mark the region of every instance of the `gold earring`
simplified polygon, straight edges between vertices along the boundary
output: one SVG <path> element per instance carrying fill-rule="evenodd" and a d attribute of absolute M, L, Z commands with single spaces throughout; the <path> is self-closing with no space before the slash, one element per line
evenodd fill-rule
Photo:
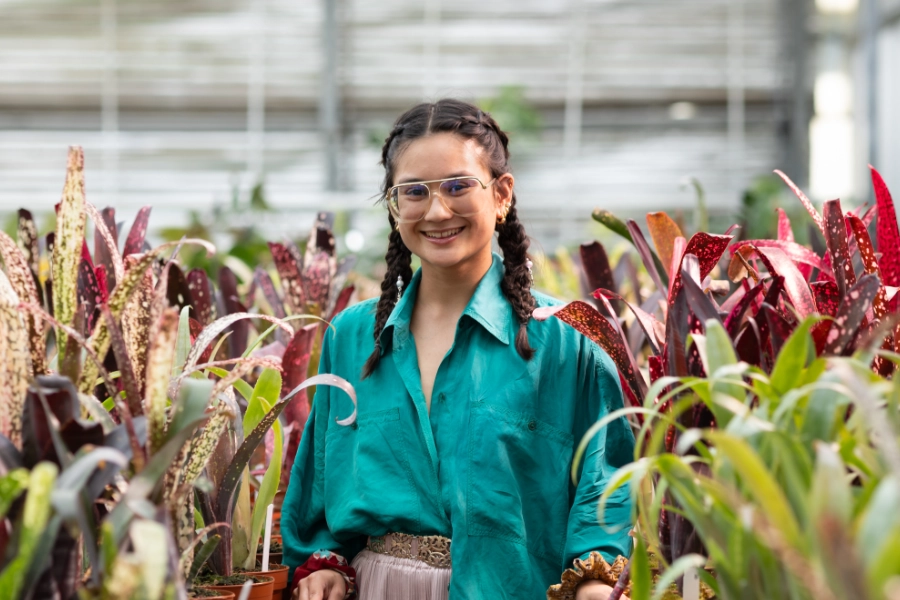
<path fill-rule="evenodd" d="M 511 205 L 508 203 L 504 205 L 500 215 L 497 220 L 498 224 L 505 224 L 506 220 Z"/>
<path fill-rule="evenodd" d="M 394 224 L 394 229 L 395 231 L 399 231 L 400 225 L 399 221 L 395 221 Z"/>

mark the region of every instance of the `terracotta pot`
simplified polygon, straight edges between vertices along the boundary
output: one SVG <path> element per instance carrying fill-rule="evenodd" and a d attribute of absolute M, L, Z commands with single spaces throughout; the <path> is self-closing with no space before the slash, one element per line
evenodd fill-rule
<path fill-rule="evenodd" d="M 200 588 L 217 593 L 219 595 L 213 596 L 189 596 L 189 598 L 198 598 L 201 600 L 235 600 L 235 594 L 229 591 L 218 589 L 214 589 L 203 586 L 196 586 Z"/>
<path fill-rule="evenodd" d="M 274 578 L 273 587 L 271 597 L 273 600 L 281 598 L 282 592 L 287 586 L 288 582 L 288 565 L 274 564 L 270 559 L 270 570 L 265 572 L 245 572 L 244 574 L 256 577 L 263 576 L 269 576 Z"/>
<path fill-rule="evenodd" d="M 273 597 L 274 579 L 269 573 L 268 575 L 248 573 L 241 573 L 238 575 L 243 575 L 252 576 L 261 583 L 254 583 L 251 587 L 250 595 L 248 600 L 269 600 Z M 242 585 L 230 585 L 216 586 L 202 586 L 208 589 L 223 590 L 229 591 L 233 593 L 235 597 L 239 596 L 241 591 Z"/>

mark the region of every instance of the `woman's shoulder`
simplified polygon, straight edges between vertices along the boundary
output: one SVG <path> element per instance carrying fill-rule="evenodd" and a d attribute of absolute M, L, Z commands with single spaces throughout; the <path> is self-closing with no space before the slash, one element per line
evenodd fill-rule
<path fill-rule="evenodd" d="M 333 335 L 343 337 L 348 335 L 355 336 L 362 334 L 367 333 L 371 336 L 374 329 L 374 318 L 379 298 L 375 297 L 360 302 L 346 308 L 337 314 L 330 323 L 333 328 Z"/>
<path fill-rule="evenodd" d="M 554 343 L 568 349 L 560 354 L 580 363 L 584 362 L 593 365 L 596 370 L 614 374 L 617 373 L 616 366 L 607 352 L 591 339 L 560 319 L 552 316 L 543 320 L 531 319 L 529 326 L 529 336 L 536 335 L 541 337 L 542 344 Z M 536 302 L 536 308 L 564 306 L 567 302 L 538 291 L 532 290 L 532 294 Z M 558 352 L 554 347 L 554 353 Z"/>

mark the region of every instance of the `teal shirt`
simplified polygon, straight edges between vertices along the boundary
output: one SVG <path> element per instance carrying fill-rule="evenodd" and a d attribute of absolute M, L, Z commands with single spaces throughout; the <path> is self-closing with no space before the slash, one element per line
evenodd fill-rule
<path fill-rule="evenodd" d="M 374 299 L 341 311 L 325 336 L 319 371 L 345 377 L 357 390 L 358 415 L 354 426 L 339 426 L 334 421 L 351 415 L 353 404 L 346 394 L 334 387 L 318 386 L 292 472 L 282 511 L 283 557 L 291 572 L 317 550 L 336 552 L 351 560 L 366 545 L 366 537 L 398 532 L 420 535 L 441 535 L 452 539 L 451 600 L 479 598 L 541 599 L 573 560 L 597 550 L 611 563 L 618 555 L 630 555 L 631 502 L 626 485 L 612 494 L 601 525 L 598 518 L 599 498 L 613 473 L 633 458 L 634 438 L 626 419 L 619 419 L 591 440 L 575 487 L 569 475 L 574 448 L 592 423 L 623 404 L 617 371 L 611 359 L 595 344 L 555 318 L 528 322 L 529 341 L 536 353 L 528 362 L 517 354 L 514 341 L 519 325 L 499 286 L 505 269 L 497 254 L 458 322 L 454 342 L 437 371 L 429 414 L 425 403 L 410 322 L 421 271 L 417 272 L 382 332 L 383 356 L 372 376 L 360 381 L 362 365 L 373 349 Z M 557 302 L 534 292 L 539 307 Z"/>

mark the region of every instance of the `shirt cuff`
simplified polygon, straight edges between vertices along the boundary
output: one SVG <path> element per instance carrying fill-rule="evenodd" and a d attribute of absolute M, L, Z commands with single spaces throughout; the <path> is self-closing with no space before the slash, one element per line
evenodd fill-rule
<path fill-rule="evenodd" d="M 346 559 L 342 556 L 327 550 L 319 550 L 309 557 L 305 563 L 295 569 L 292 580 L 291 594 L 300 581 L 317 571 L 328 569 L 338 572 L 344 579 L 346 586 L 345 600 L 350 600 L 356 598 L 356 576 L 355 569 L 349 565 Z"/>
<path fill-rule="evenodd" d="M 610 565 L 600 552 L 590 552 L 586 559 L 574 559 L 573 568 L 567 569 L 562 574 L 560 584 L 551 585 L 547 592 L 547 600 L 574 600 L 578 586 L 585 581 L 598 580 L 614 588 L 618 585 L 628 563 L 628 559 L 621 555 Z M 627 596 L 630 592 L 630 582 L 627 575 L 622 583 Z"/>

